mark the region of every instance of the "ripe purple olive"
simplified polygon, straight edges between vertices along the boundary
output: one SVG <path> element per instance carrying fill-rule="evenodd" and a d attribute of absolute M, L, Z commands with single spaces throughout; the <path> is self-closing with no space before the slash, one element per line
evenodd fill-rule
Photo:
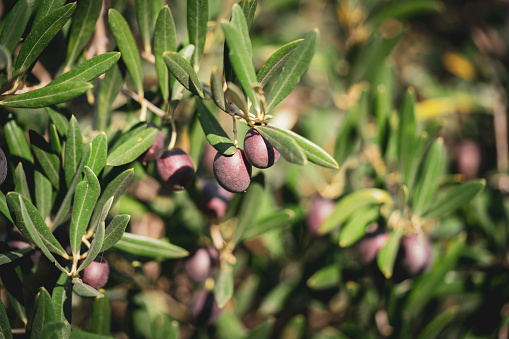
<path fill-rule="evenodd" d="M 223 155 L 218 152 L 214 158 L 213 167 L 215 177 L 218 183 L 226 190 L 233 193 L 239 193 L 245 191 L 249 186 L 251 179 L 252 167 L 247 159 L 243 150 L 239 149 L 232 155 Z"/>
<path fill-rule="evenodd" d="M 416 233 L 404 236 L 401 239 L 400 246 L 394 268 L 394 274 L 396 279 L 399 280 L 405 279 L 409 277 L 414 277 L 425 273 L 430 267 L 432 263 L 432 258 L 431 245 L 428 238 L 424 235 L 420 236 Z"/>
<path fill-rule="evenodd" d="M 279 151 L 272 146 L 255 128 L 250 128 L 246 134 L 244 140 L 244 148 L 245 154 L 249 162 L 254 166 L 261 169 L 269 168 L 279 159 L 280 155 Z"/>
<path fill-rule="evenodd" d="M 194 166 L 191 159 L 187 153 L 177 147 L 173 149 L 164 151 L 158 159 L 157 166 L 158 174 L 167 187 L 175 191 L 183 190 L 189 186 L 194 178 L 195 172 Z"/>
<path fill-rule="evenodd" d="M 204 281 L 209 278 L 215 269 L 219 264 L 219 254 L 215 248 L 211 246 L 207 247 L 199 247 L 191 251 L 190 255 L 183 260 L 184 270 L 189 278 L 195 282 L 199 283 Z"/>
<path fill-rule="evenodd" d="M 364 236 L 359 242 L 358 247 L 358 251 L 361 262 L 365 265 L 368 265 L 374 262 L 380 250 L 386 243 L 389 237 L 389 233 L 379 231 L 375 231 Z"/>
<path fill-rule="evenodd" d="M 86 284 L 96 289 L 99 289 L 105 286 L 108 280 L 110 271 L 108 262 L 103 258 L 96 258 L 93 262 L 82 271 L 82 281 Z"/>
<path fill-rule="evenodd" d="M 189 311 L 190 317 L 193 323 L 197 325 L 210 325 L 216 322 L 220 314 L 220 310 L 214 296 L 212 292 L 203 289 L 195 292 L 191 298 L 189 305 Z"/>
<path fill-rule="evenodd" d="M 229 192 L 219 185 L 215 179 L 211 179 L 205 181 L 202 187 L 201 192 L 201 208 L 204 214 L 213 220 L 219 220 L 223 218 L 226 212 L 227 206 L 233 195 L 231 192 Z"/>
<path fill-rule="evenodd" d="M 145 153 L 144 153 L 140 156 L 140 160 L 145 163 L 148 162 L 155 160 L 158 157 L 162 150 L 164 146 L 165 142 L 163 134 L 161 131 L 159 131 L 153 143 Z"/>
<path fill-rule="evenodd" d="M 475 141 L 469 140 L 465 140 L 458 144 L 455 149 L 456 160 L 456 164 L 458 172 L 462 174 L 465 180 L 470 180 L 478 177 L 480 167 L 482 160 L 481 150 L 479 146 Z"/>
<path fill-rule="evenodd" d="M 2 149 L 0 147 L 0 185 L 4 182 L 7 175 L 8 168 L 7 165 L 7 160 L 5 155 Z"/>
<path fill-rule="evenodd" d="M 317 236 L 319 235 L 319 229 L 321 225 L 325 219 L 332 211 L 336 205 L 334 201 L 327 199 L 317 195 L 318 196 L 313 197 L 308 213 L 306 216 L 306 225 L 308 230 L 312 235 Z"/>

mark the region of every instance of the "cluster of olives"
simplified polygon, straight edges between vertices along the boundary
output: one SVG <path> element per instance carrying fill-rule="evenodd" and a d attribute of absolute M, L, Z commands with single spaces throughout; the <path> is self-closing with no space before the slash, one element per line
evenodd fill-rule
<path fill-rule="evenodd" d="M 233 193 L 239 193 L 245 191 L 250 185 L 252 170 L 252 166 L 262 169 L 270 168 L 279 158 L 280 154 L 255 128 L 251 128 L 246 134 L 244 140 L 244 150 L 239 148 L 233 155 L 224 155 L 218 152 L 215 157 L 213 163 L 213 169 L 214 175 L 218 183 L 226 190 Z"/>

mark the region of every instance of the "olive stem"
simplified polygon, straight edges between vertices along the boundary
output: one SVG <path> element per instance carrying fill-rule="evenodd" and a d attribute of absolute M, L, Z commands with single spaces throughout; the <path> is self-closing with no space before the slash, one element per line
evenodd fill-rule
<path fill-rule="evenodd" d="M 142 110 L 145 103 L 145 111 L 147 108 L 151 111 L 157 115 L 161 117 L 164 117 L 166 113 L 153 104 L 151 102 L 144 98 L 139 99 L 141 98 L 136 93 L 132 92 L 127 89 L 122 89 L 122 93 L 126 94 L 127 95 L 142 105 Z M 141 121 L 141 117 L 140 115 L 140 119 Z"/>
<path fill-rule="evenodd" d="M 239 148 L 238 143 L 237 137 L 237 133 L 236 120 L 234 115 L 232 115 L 233 126 L 234 142 L 236 148 Z"/>

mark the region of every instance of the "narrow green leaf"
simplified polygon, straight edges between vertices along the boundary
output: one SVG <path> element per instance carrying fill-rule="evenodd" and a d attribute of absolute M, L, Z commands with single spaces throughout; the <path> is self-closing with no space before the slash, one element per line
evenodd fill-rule
<path fill-rule="evenodd" d="M 93 171 L 89 167 L 85 166 L 86 181 L 82 181 L 77 185 L 74 196 L 74 203 L 73 205 L 71 222 L 69 230 L 71 248 L 74 258 L 79 256 L 83 235 L 87 229 L 93 211 L 101 190 L 99 181 Z"/>
<path fill-rule="evenodd" d="M 332 156 L 320 147 L 309 140 L 303 137 L 292 131 L 288 130 L 281 129 L 275 128 L 278 130 L 292 137 L 300 148 L 301 148 L 309 161 L 323 167 L 337 169 L 339 169 L 339 166 Z"/>
<path fill-rule="evenodd" d="M 75 331 L 71 332 L 71 339 L 114 339 L 114 337 L 110 336 L 101 335 L 83 331 L 81 330 L 73 330 Z"/>
<path fill-rule="evenodd" d="M 48 228 L 39 212 L 32 203 L 18 193 L 14 192 L 11 192 L 6 196 L 9 209 L 15 217 L 15 222 L 16 226 L 29 241 L 40 247 L 43 251 L 46 250 L 49 255 L 45 253 L 49 259 L 54 258 L 49 251 L 57 254 L 63 257 L 67 257 L 67 254 L 61 245 L 56 239 L 49 228 Z"/>
<path fill-rule="evenodd" d="M 113 150 L 109 155 L 107 159 L 107 166 L 118 166 L 122 165 L 127 164 L 135 160 L 149 148 L 153 143 L 156 138 L 159 131 L 158 129 L 153 127 L 149 127 L 144 129 L 130 138 L 124 143 Z"/>
<path fill-rule="evenodd" d="M 320 37 L 318 29 L 314 29 L 313 31 L 309 32 L 301 43 L 296 48 L 286 62 L 283 70 L 277 77 L 267 100 L 267 105 L 266 109 L 268 113 L 287 96 L 296 86 L 299 82 L 301 77 L 308 68 L 311 61 L 318 47 L 319 39 Z"/>
<path fill-rule="evenodd" d="M 66 59 L 66 69 L 69 69 L 74 63 L 92 35 L 101 11 L 102 1 L 100 0 L 91 0 L 87 1 L 79 1 L 77 7 L 75 15 L 73 17 L 69 38 Z"/>
<path fill-rule="evenodd" d="M 83 154 L 84 147 L 83 138 L 78 121 L 73 115 L 70 120 L 70 124 L 69 128 L 67 132 L 67 140 L 65 144 L 64 157 L 64 169 L 65 179 L 67 187 L 69 187 L 71 182 L 72 181 L 79 163 L 82 158 Z"/>
<path fill-rule="evenodd" d="M 385 244 L 381 249 L 377 256 L 377 264 L 380 270 L 384 276 L 388 279 L 392 276 L 394 264 L 398 250 L 399 250 L 400 240 L 403 235 L 403 230 L 401 229 L 396 231 L 391 232 L 389 238 Z"/>
<path fill-rule="evenodd" d="M 257 236 L 263 234 L 272 230 L 279 230 L 289 226 L 295 214 L 291 209 L 287 209 L 280 211 L 276 211 L 268 215 L 263 217 L 259 220 L 251 227 L 244 232 L 240 241 L 246 240 Z"/>
<path fill-rule="evenodd" d="M 231 140 L 227 134 L 223 129 L 217 120 L 212 114 L 206 106 L 199 100 L 197 100 L 198 112 L 198 118 L 208 141 L 219 153 L 226 155 L 231 155 L 235 153 L 236 149 L 235 144 Z"/>
<path fill-rule="evenodd" d="M 441 7 L 442 3 L 436 1 L 420 0 L 415 1 L 407 2 L 397 4 L 395 3 L 388 3 L 379 10 L 373 12 L 368 20 L 368 23 L 375 28 L 380 25 L 388 19 L 403 19 L 414 14 L 423 14 L 428 11 L 438 11 Z"/>
<path fill-rule="evenodd" d="M 90 265 L 100 252 L 103 244 L 105 233 L 105 220 L 108 214 L 113 202 L 114 197 L 111 197 L 102 208 L 101 214 L 99 218 L 98 223 L 95 229 L 94 238 L 90 246 L 87 256 L 80 266 L 78 267 L 77 271 L 79 272 L 84 269 L 89 265 Z"/>
<path fill-rule="evenodd" d="M 286 280 L 281 282 L 276 286 L 268 293 L 264 297 L 258 309 L 261 315 L 267 316 L 272 315 L 277 313 L 283 309 L 290 294 L 293 291 L 297 284 L 295 281 L 290 280 Z"/>
<path fill-rule="evenodd" d="M 15 262 L 17 260 L 23 257 L 34 250 L 32 246 L 21 249 L 10 251 L 3 253 L 0 254 L 0 266 L 3 265 Z"/>
<path fill-rule="evenodd" d="M 5 308 L 2 301 L 0 299 L 0 336 L 3 338 L 8 339 L 12 339 L 12 335 L 11 328 L 8 316 Z"/>
<path fill-rule="evenodd" d="M 87 82 L 92 80 L 96 78 L 100 75 L 104 73 L 117 63 L 120 58 L 120 52 L 109 52 L 94 57 L 88 60 L 82 64 L 63 74 L 58 77 L 48 84 L 48 86 L 52 86 L 58 84 L 74 82 Z"/>
<path fill-rule="evenodd" d="M 407 175 L 407 168 L 411 166 L 413 156 L 420 156 L 420 154 L 414 154 L 415 149 L 414 149 L 416 141 L 416 125 L 414 107 L 414 92 L 413 88 L 409 88 L 404 97 L 400 108 L 399 123 L 397 132 L 398 160 L 398 164 L 399 172 L 402 177 L 402 182 L 407 185 L 408 183 L 406 175 Z"/>
<path fill-rule="evenodd" d="M 340 247 L 346 247 L 351 245 L 362 238 L 366 231 L 366 227 L 372 222 L 376 221 L 380 215 L 379 206 L 375 205 L 360 209 L 354 212 L 351 218 L 344 226 L 340 231 L 339 244 Z"/>
<path fill-rule="evenodd" d="M 182 248 L 172 244 L 167 241 L 140 235 L 137 235 L 125 232 L 120 240 L 114 246 L 115 248 L 135 255 L 152 258 L 158 260 L 184 257 L 188 255 L 188 252 Z"/>
<path fill-rule="evenodd" d="M 417 339 L 423 339 L 440 338 L 440 334 L 443 332 L 444 328 L 448 325 L 455 319 L 457 315 L 460 310 L 460 305 L 455 305 L 450 307 L 444 311 L 436 317 L 421 331 Z"/>
<path fill-rule="evenodd" d="M 245 278 L 239 287 L 234 289 L 235 305 L 234 314 L 238 319 L 242 319 L 245 314 L 250 310 L 251 310 L 256 297 L 256 292 L 260 284 L 260 276 L 256 274 L 250 274 L 246 279 Z"/>
<path fill-rule="evenodd" d="M 58 331 L 61 338 L 68 338 L 70 334 L 71 329 L 70 322 L 71 324 L 72 308 L 72 287 L 71 280 L 73 279 L 64 272 L 62 272 L 56 284 L 53 289 L 52 295 L 52 299 L 53 307 L 55 311 L 56 320 L 62 322 L 67 325 Z"/>
<path fill-rule="evenodd" d="M 57 111 L 50 107 L 45 107 L 44 109 L 48 114 L 51 120 L 55 125 L 60 136 L 66 136 L 70 123 L 69 119 L 63 114 Z"/>
<path fill-rule="evenodd" d="M 307 165 L 307 158 L 305 153 L 301 147 L 297 143 L 294 138 L 283 132 L 277 129 L 273 129 L 268 127 L 258 126 L 256 129 L 272 146 L 278 150 L 283 158 L 289 162 L 294 163 L 300 165 Z"/>
<path fill-rule="evenodd" d="M 282 331 L 281 338 L 294 339 L 299 339 L 304 338 L 304 334 L 306 329 L 306 318 L 303 314 L 298 314 L 291 318 Z M 313 339 L 317 339 L 314 336 Z M 321 338 L 324 339 L 326 338 Z"/>
<path fill-rule="evenodd" d="M 259 174 L 251 180 L 250 185 L 245 194 L 239 211 L 237 226 L 233 235 L 230 241 L 233 244 L 237 244 L 244 236 L 250 226 L 257 222 L 260 215 L 261 204 L 259 202 L 263 200 L 264 196 L 264 178 L 263 174 Z"/>
<path fill-rule="evenodd" d="M 60 174 L 60 160 L 58 156 L 52 152 L 51 148 L 44 138 L 34 131 L 29 131 L 30 139 L 33 152 L 39 164 L 49 180 L 55 189 L 59 190 L 60 180 L 59 182 Z"/>
<path fill-rule="evenodd" d="M 307 286 L 314 290 L 328 289 L 331 288 L 338 287 L 340 282 L 341 272 L 341 267 L 337 264 L 331 264 L 320 269 L 313 274 L 306 282 Z"/>
<path fill-rule="evenodd" d="M 61 142 L 56 125 L 52 122 L 49 127 L 49 132 L 48 130 L 50 142 L 50 147 L 52 152 L 58 154 L 62 154 L 62 146 Z"/>
<path fill-rule="evenodd" d="M 257 74 L 257 80 L 263 88 L 267 84 L 274 75 L 281 71 L 289 57 L 303 40 L 304 39 L 299 39 L 286 44 L 274 52 L 267 60 Z"/>
<path fill-rule="evenodd" d="M 48 291 L 43 287 L 39 291 L 36 297 L 33 316 L 27 327 L 27 331 L 31 334 L 30 338 L 39 338 L 42 333 L 45 324 L 55 321 L 55 313 L 52 302 L 51 297 Z"/>
<path fill-rule="evenodd" d="M 189 43 L 194 45 L 195 49 L 192 63 L 196 69 L 198 68 L 204 49 L 207 31 L 208 21 L 208 0 L 187 0 L 187 24 L 189 39 Z"/>
<path fill-rule="evenodd" d="M 233 267 L 228 263 L 224 262 L 221 266 L 214 285 L 214 296 L 218 304 L 219 308 L 223 308 L 233 295 L 234 289 L 234 280 Z"/>
<path fill-rule="evenodd" d="M 116 9 L 110 8 L 108 14 L 109 25 L 118 47 L 122 54 L 122 58 L 139 94 L 143 92 L 143 71 L 142 71 L 140 55 L 131 31 L 127 22 L 121 14 Z"/>
<path fill-rule="evenodd" d="M 12 59 L 11 52 L 4 45 L 0 45 L 0 68 L 3 72 L 2 76 L 5 76 L 5 73 L 7 78 L 2 78 L 2 83 L 5 79 L 6 80 L 8 81 L 11 76 L 12 70 Z"/>
<path fill-rule="evenodd" d="M 130 220 L 130 215 L 116 215 L 105 230 L 105 235 L 101 252 L 103 252 L 112 247 L 121 239 Z"/>
<path fill-rule="evenodd" d="M 133 177 L 134 173 L 134 169 L 128 169 L 121 173 L 107 185 L 97 202 L 90 222 L 90 226 L 88 232 L 93 232 L 97 224 L 103 207 L 111 196 L 115 197 L 112 204 L 113 207 L 125 190 L 127 186 L 131 181 Z"/>
<path fill-rule="evenodd" d="M 53 205 L 53 194 L 52 183 L 40 172 L 36 170 L 34 173 L 35 193 L 35 198 L 36 206 L 44 220 L 50 215 L 51 209 Z"/>
<path fill-rule="evenodd" d="M 97 112 L 96 125 L 96 129 L 101 131 L 105 130 L 110 121 L 111 107 L 116 97 L 120 91 L 124 82 L 123 76 L 121 70 L 116 63 L 110 70 L 106 72 L 104 78 L 101 83 L 100 86 L 98 98 Z"/>
<path fill-rule="evenodd" d="M 47 322 L 44 326 L 39 338 L 52 339 L 69 338 L 70 336 L 70 325 L 62 321 L 54 321 L 52 322 Z"/>
<path fill-rule="evenodd" d="M 212 68 L 210 81 L 211 85 L 212 98 L 215 104 L 221 109 L 226 112 L 227 110 L 225 100 L 225 95 L 223 90 L 224 86 L 224 80 L 216 65 Z"/>
<path fill-rule="evenodd" d="M 242 7 L 246 21 L 246 23 L 249 31 L 251 27 L 254 18 L 258 3 L 258 0 L 242 0 L 237 3 Z"/>
<path fill-rule="evenodd" d="M 188 90 L 195 95 L 199 96 L 200 98 L 204 98 L 203 90 L 200 82 L 196 73 L 189 62 L 179 54 L 176 52 L 164 52 L 163 57 L 169 70 L 178 81 Z"/>
<path fill-rule="evenodd" d="M 445 153 L 444 142 L 442 138 L 439 138 L 433 143 L 428 151 L 422 167 L 421 175 L 413 197 L 413 210 L 415 215 L 421 215 L 423 211 L 425 211 L 431 202 L 438 187 L 439 183 L 439 178 L 442 172 Z"/>
<path fill-rule="evenodd" d="M 65 3 L 67 1 L 63 0 L 42 0 L 40 5 L 37 11 L 34 21 L 32 25 L 34 27 L 43 19 L 49 14 L 55 10 L 62 7 Z"/>
<path fill-rule="evenodd" d="M 262 323 L 252 330 L 251 331 L 247 337 L 249 339 L 259 339 L 270 338 L 275 322 L 275 317 L 266 317 L 262 322 Z"/>
<path fill-rule="evenodd" d="M 149 127 L 147 123 L 145 122 L 137 122 L 132 125 L 127 127 L 119 137 L 115 139 L 111 147 L 109 147 L 110 151 L 111 152 L 115 151 L 115 149 L 126 142 L 135 135 L 139 133 Z"/>
<path fill-rule="evenodd" d="M 436 199 L 430 204 L 428 209 L 424 212 L 424 217 L 429 218 L 440 218 L 467 204 L 478 194 L 484 189 L 486 183 L 484 179 L 479 179 L 457 185 L 449 190 L 444 194 Z"/>
<path fill-rule="evenodd" d="M 406 184 L 405 185 L 412 194 L 413 196 L 415 193 L 415 185 L 418 178 L 418 174 L 421 169 L 423 165 L 423 159 L 426 152 L 426 147 L 430 144 L 431 138 L 427 133 L 424 132 L 419 136 L 414 139 L 414 146 L 412 154 L 408 160 L 410 162 L 405 165 L 405 172 L 404 176 Z"/>
<path fill-rule="evenodd" d="M 249 113 L 248 105 L 244 94 L 242 90 L 238 86 L 231 82 L 227 82 L 227 89 L 225 93 L 225 97 L 229 98 L 230 101 L 239 109 L 245 114 Z"/>
<path fill-rule="evenodd" d="M 74 82 L 72 83 L 66 83 L 52 86 L 48 86 L 21 94 L 13 96 L 4 100 L 0 101 L 0 105 L 11 107 L 26 108 L 39 108 L 65 102 L 75 98 L 94 87 L 90 83 L 84 82 Z"/>
<path fill-rule="evenodd" d="M 24 72 L 34 63 L 42 52 L 69 19 L 76 8 L 76 3 L 71 3 L 53 11 L 40 21 L 37 26 L 33 27 L 29 35 L 26 37 L 17 57 L 14 65 L 16 70 Z"/>
<path fill-rule="evenodd" d="M 167 5 L 160 10 L 156 23 L 154 34 L 154 47 L 155 65 L 161 91 L 164 101 L 168 103 L 170 91 L 169 86 L 170 82 L 169 75 L 169 71 L 162 54 L 166 51 L 172 52 L 177 51 L 177 43 L 175 23 L 171 11 Z"/>
<path fill-rule="evenodd" d="M 230 22 L 222 22 L 221 24 L 229 50 L 229 60 L 242 87 L 247 96 L 251 101 L 257 110 L 259 106 L 259 101 L 256 95 L 253 87 L 257 82 L 256 75 L 252 61 L 252 47 L 247 25 L 246 19 L 242 10 L 238 4 L 235 4 L 232 9 L 232 17 Z"/>
<path fill-rule="evenodd" d="M 174 101 L 182 100 L 184 97 L 184 91 L 185 87 L 173 76 L 170 76 L 171 90 L 171 100 Z M 186 61 L 190 62 L 192 56 L 194 51 L 194 45 L 188 45 L 178 50 L 178 54 L 183 57 Z M 186 92 L 186 94 L 191 94 L 190 92 Z M 164 59 L 164 52 L 163 54 L 163 61 Z"/>
<path fill-rule="evenodd" d="M 79 278 L 75 278 L 72 280 L 73 286 L 73 290 L 78 296 L 85 297 L 93 297 L 100 298 L 104 297 L 104 294 L 98 291 L 94 288 L 82 282 L 83 281 Z M 71 337 L 72 339 L 73 335 L 71 332 Z"/>
<path fill-rule="evenodd" d="M 5 124 L 4 129 L 4 133 L 9 150 L 11 156 L 20 157 L 18 158 L 23 159 L 31 163 L 33 162 L 29 144 L 21 127 L 17 125 L 16 120 L 10 120 Z"/>
<path fill-rule="evenodd" d="M 64 220 L 68 211 L 69 211 L 71 204 L 72 198 L 74 194 L 76 187 L 81 180 L 83 168 L 85 163 L 85 159 L 87 158 L 90 151 L 90 147 L 87 147 L 75 172 L 66 194 L 55 217 L 54 218 L 54 222 L 53 227 L 54 229 L 60 225 Z"/>
<path fill-rule="evenodd" d="M 340 199 L 331 213 L 324 220 L 320 228 L 320 234 L 325 234 L 337 228 L 345 222 L 357 209 L 365 206 L 385 203 L 388 204 L 394 203 L 389 193 L 389 192 L 381 189 L 371 188 L 358 190 Z"/>
<path fill-rule="evenodd" d="M 140 30 L 145 52 L 148 55 L 152 54 L 151 53 L 152 35 L 154 31 L 154 13 L 150 7 L 153 1 L 151 0 L 138 0 L 135 2 L 136 8 L 136 14 L 138 25 Z"/>
<path fill-rule="evenodd" d="M 416 282 L 416 283 L 412 289 L 405 304 L 405 311 L 411 315 L 418 314 L 426 305 L 434 295 L 434 293 L 444 282 L 446 275 L 453 270 L 461 256 L 464 249 L 466 240 L 464 234 L 460 234 L 460 236 L 450 242 L 447 246 L 446 252 L 439 257 L 435 258 L 436 262 L 428 273 Z"/>
<path fill-rule="evenodd" d="M 105 335 L 109 335 L 110 333 L 111 315 L 110 304 L 108 296 L 105 292 L 103 297 L 95 299 L 89 327 L 89 331 L 93 333 Z"/>
<path fill-rule="evenodd" d="M 30 202 L 32 202 L 31 195 L 28 185 L 26 174 L 23 167 L 22 163 L 20 162 L 16 168 L 14 172 L 15 190 L 15 191 L 19 193 Z"/>
<path fill-rule="evenodd" d="M 9 212 L 9 209 L 7 203 L 6 198 L 3 192 L 0 191 L 0 211 L 7 219 L 13 223 L 14 223 Z"/>
<path fill-rule="evenodd" d="M 36 1 L 32 0 L 23 0 L 17 2 L 8 15 L 4 21 L 2 31 L 0 35 L 0 45 L 6 46 L 9 52 L 13 53 L 21 38 L 25 30 L 32 13 L 33 7 Z"/>
<path fill-rule="evenodd" d="M 92 169 L 96 176 L 100 173 L 105 166 L 107 157 L 108 149 L 107 138 L 105 133 L 101 132 L 94 138 L 91 144 L 91 150 L 90 155 L 87 159 L 86 166 Z"/>

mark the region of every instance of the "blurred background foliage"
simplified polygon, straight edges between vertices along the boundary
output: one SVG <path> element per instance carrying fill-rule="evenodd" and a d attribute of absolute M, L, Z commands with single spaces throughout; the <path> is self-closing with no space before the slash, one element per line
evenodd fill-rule
<path fill-rule="evenodd" d="M 112 306 L 112 332 L 119 337 L 155 338 L 159 326 L 180 321 L 180 338 L 239 338 L 245 336 L 256 338 L 370 338 L 383 337 L 406 338 L 509 338 L 508 212 L 509 200 L 507 109 L 509 25 L 509 2 L 504 0 L 457 0 L 439 1 L 417 0 L 260 0 L 250 33 L 256 70 L 280 46 L 303 36 L 317 26 L 321 33 L 320 47 L 300 85 L 275 111 L 272 124 L 297 131 L 333 154 L 342 168 L 338 171 L 311 165 L 300 167 L 281 161 L 264 172 L 268 190 L 260 203 L 268 212 L 276 208 L 289 208 L 296 214 L 289 227 L 268 232 L 238 246 L 235 252 L 235 294 L 214 326 L 197 327 L 186 322 L 186 305 L 197 286 L 183 274 L 181 260 L 151 261 L 113 250 L 105 254 L 113 269 L 106 289 Z M 384 278 L 376 269 L 359 264 L 356 246 L 340 248 L 334 235 L 314 237 L 305 225 L 305 217 L 315 194 L 334 200 L 364 188 L 387 186 L 396 160 L 387 135 L 380 136 L 380 120 L 376 115 L 377 93 L 391 93 L 384 105 L 389 110 L 388 126 L 397 125 L 397 111 L 409 86 L 413 89 L 418 130 L 436 131 L 443 139 L 447 154 L 445 182 L 460 182 L 478 178 L 487 179 L 486 189 L 469 204 L 443 219 L 431 234 L 435 264 L 430 272 L 420 277 L 399 282 Z M 135 179 L 115 208 L 114 214 L 131 214 L 130 232 L 159 238 L 167 237 L 175 244 L 188 249 L 197 244 L 210 244 L 209 221 L 198 211 L 195 188 L 177 195 L 164 190 L 154 178 L 154 167 L 135 165 Z M 219 18 L 227 17 L 233 1 L 210 0 L 209 33 L 199 76 L 206 84 L 211 66 L 222 60 L 222 33 L 216 27 Z M 65 28 L 39 60 L 51 76 L 61 73 L 65 58 Z M 192 107 L 185 106 L 179 118 L 179 146 L 190 150 L 197 162 L 206 146 L 193 144 Z M 139 108 L 120 95 L 114 104 L 113 127 L 124 128 L 137 120 L 131 113 Z M 17 122 L 26 129 L 44 132 L 48 117 L 43 112 L 18 109 Z M 92 130 L 92 104 L 85 98 L 78 98 L 68 105 L 84 130 Z M 186 7 L 184 1 L 169 1 L 181 43 L 186 44 Z M 93 301 L 82 298 L 76 302 L 75 320 L 79 327 L 87 329 Z M 157 97 L 157 79 L 152 65 L 144 61 L 144 86 L 149 100 Z M 133 1 L 115 0 L 110 5 L 123 13 L 138 39 Z M 197 169 L 201 179 L 209 176 L 203 159 Z M 372 148 L 377 138 L 387 138 L 383 148 Z M 6 14 L 16 1 L 1 1 Z M 5 125 L 7 117 L 0 114 L 0 124 Z M 43 285 L 51 283 L 36 275 Z M 2 227 L 7 228 L 7 219 L 1 219 Z M 166 2 L 158 0 L 156 8 Z"/>

